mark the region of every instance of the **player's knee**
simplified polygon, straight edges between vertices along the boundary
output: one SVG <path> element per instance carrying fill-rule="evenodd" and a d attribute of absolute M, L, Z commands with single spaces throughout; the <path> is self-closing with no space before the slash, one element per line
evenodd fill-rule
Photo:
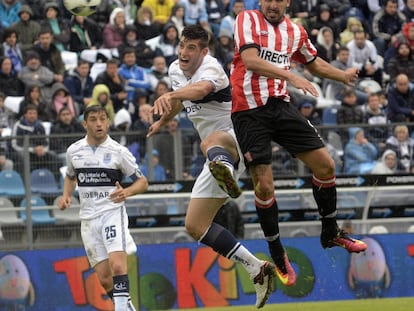
<path fill-rule="evenodd" d="M 127 269 L 126 268 L 125 264 L 120 262 L 116 262 L 112 263 L 112 271 L 113 275 L 121 275 L 125 274 Z"/>
<path fill-rule="evenodd" d="M 198 241 L 201 237 L 204 232 L 200 232 L 202 231 L 195 225 L 191 223 L 187 222 L 186 221 L 185 226 L 187 232 L 194 240 Z"/>
<path fill-rule="evenodd" d="M 315 176 L 317 176 L 321 178 L 328 178 L 335 175 L 335 163 L 333 159 L 331 158 L 321 163 L 320 163 L 317 169 L 313 172 Z"/>

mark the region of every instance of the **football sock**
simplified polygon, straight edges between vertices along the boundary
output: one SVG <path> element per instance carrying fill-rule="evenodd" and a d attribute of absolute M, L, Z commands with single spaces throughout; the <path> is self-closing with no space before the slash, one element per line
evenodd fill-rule
<path fill-rule="evenodd" d="M 319 214 L 321 215 L 322 221 L 322 231 L 331 234 L 336 234 L 338 226 L 337 227 L 336 218 L 337 210 L 336 206 L 337 202 L 337 194 L 335 182 L 335 176 L 329 177 L 331 178 L 321 179 L 313 175 L 312 183 L 313 191 L 313 195 L 318 207 Z"/>
<path fill-rule="evenodd" d="M 234 162 L 233 158 L 229 152 L 222 147 L 220 146 L 213 146 L 207 150 L 207 158 L 211 161 L 221 162 L 229 168 L 231 173 L 233 173 L 234 169 Z"/>
<path fill-rule="evenodd" d="M 274 196 L 264 200 L 260 199 L 256 194 L 255 199 L 256 210 L 259 218 L 260 224 L 266 240 L 268 243 L 270 253 L 273 260 L 277 266 L 283 269 L 284 267 L 284 255 L 285 251 L 281 242 L 280 238 L 278 220 L 278 208 L 276 200 Z M 286 270 L 281 272 L 286 273 Z"/>
<path fill-rule="evenodd" d="M 235 262 L 241 263 L 252 278 L 256 276 L 260 271 L 261 265 L 263 263 L 252 254 L 242 245 L 241 245 L 229 231 L 223 227 L 213 222 L 200 239 L 199 241 L 204 244 L 211 247 L 215 251 L 219 254 Z"/>
<path fill-rule="evenodd" d="M 113 291 L 113 299 L 115 307 L 114 311 L 123 311 L 128 310 L 128 302 L 130 298 L 129 293 L 129 282 L 128 275 L 118 275 L 113 277 L 113 282 L 114 286 Z"/>

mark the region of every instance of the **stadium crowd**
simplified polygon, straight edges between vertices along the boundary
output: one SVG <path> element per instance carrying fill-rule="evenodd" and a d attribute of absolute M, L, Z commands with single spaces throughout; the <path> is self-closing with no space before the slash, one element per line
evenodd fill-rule
<path fill-rule="evenodd" d="M 171 82 L 168 78 L 168 65 L 177 58 L 178 41 L 184 25 L 199 23 L 211 33 L 210 54 L 217 58 L 229 75 L 234 52 L 233 31 L 235 16 L 244 9 L 257 9 L 258 1 L 244 0 L 102 0 L 95 14 L 88 17 L 72 16 L 63 6 L 62 1 L 34 0 L 0 0 L 0 132 L 3 139 L 0 143 L 0 169 L 22 169 L 23 135 L 46 135 L 45 122 L 51 122 L 50 134 L 84 133 L 81 123 L 82 112 L 89 105 L 102 105 L 108 110 L 112 124 L 112 132 L 117 134 L 121 143 L 128 146 L 142 166 L 148 165 L 145 132 L 154 120 L 150 110 L 155 99 L 170 90 Z M 414 120 L 414 0 L 303 0 L 291 1 L 289 15 L 294 21 L 303 25 L 318 51 L 318 56 L 339 68 L 358 67 L 360 79 L 353 90 L 340 84 L 313 76 L 299 64 L 292 64 L 292 70 L 310 80 L 321 89 L 321 97 L 333 99 L 333 104 L 321 108 L 317 99 L 291 89 L 292 102 L 314 126 L 347 125 L 333 130 L 337 135 L 344 153 L 328 144 L 337 162 L 339 173 L 359 174 L 372 172 L 378 174 L 413 172 L 414 142 L 410 123 Z M 171 159 L 172 137 L 178 128 L 192 128 L 184 112 L 170 123 L 164 132 L 154 139 L 153 161 L 156 166 L 156 179 L 161 181 L 175 178 Z M 30 158 L 33 163 L 51 163 L 49 168 L 56 172 L 65 164 L 65 148 L 77 138 L 59 138 L 55 140 L 30 139 Z M 191 148 L 198 138 L 189 135 L 184 152 L 192 157 L 183 178 L 195 178 L 203 162 L 197 148 Z M 288 172 L 293 159 L 278 146 L 274 146 L 275 167 L 283 172 Z M 16 112 L 9 109 L 6 102 L 12 98 L 19 100 Z M 143 135 L 127 135 L 127 131 L 141 131 Z M 333 119 L 327 116 L 335 108 Z M 14 137 L 10 143 L 6 143 L 6 137 Z"/>

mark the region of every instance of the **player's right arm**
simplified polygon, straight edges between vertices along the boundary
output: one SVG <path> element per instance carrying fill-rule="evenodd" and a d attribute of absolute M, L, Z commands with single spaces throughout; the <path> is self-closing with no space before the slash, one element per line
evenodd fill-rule
<path fill-rule="evenodd" d="M 70 206 L 72 202 L 71 198 L 74 191 L 76 187 L 76 178 L 70 178 L 70 177 L 66 175 L 64 180 L 63 193 L 62 197 L 58 204 L 58 209 L 63 210 L 70 207 Z"/>
<path fill-rule="evenodd" d="M 259 57 L 257 48 L 252 46 L 241 51 L 240 55 L 243 62 L 247 70 L 251 71 L 258 75 L 266 77 L 272 79 L 280 79 L 286 81 L 296 88 L 302 90 L 305 94 L 309 93 L 315 96 L 319 96 L 316 90 L 309 80 L 293 73 L 289 71 L 270 64 L 266 61 Z"/>

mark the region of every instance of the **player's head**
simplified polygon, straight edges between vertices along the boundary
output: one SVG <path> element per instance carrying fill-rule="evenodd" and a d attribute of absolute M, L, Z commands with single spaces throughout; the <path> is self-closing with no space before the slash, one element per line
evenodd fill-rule
<path fill-rule="evenodd" d="M 272 24 L 278 24 L 284 17 L 286 10 L 290 5 L 291 0 L 259 0 L 259 2 L 260 10 L 266 19 Z"/>
<path fill-rule="evenodd" d="M 87 107 L 84 112 L 83 117 L 83 125 L 87 132 L 88 142 L 92 144 L 100 144 L 106 139 L 107 135 L 110 125 L 109 116 L 107 110 L 103 106 L 99 105 L 93 105 Z"/>
<path fill-rule="evenodd" d="M 200 66 L 204 58 L 208 53 L 209 34 L 204 28 L 199 25 L 190 25 L 183 28 L 179 44 L 178 53 L 178 58 L 180 67 L 186 75 L 192 76 L 194 73 Z"/>

